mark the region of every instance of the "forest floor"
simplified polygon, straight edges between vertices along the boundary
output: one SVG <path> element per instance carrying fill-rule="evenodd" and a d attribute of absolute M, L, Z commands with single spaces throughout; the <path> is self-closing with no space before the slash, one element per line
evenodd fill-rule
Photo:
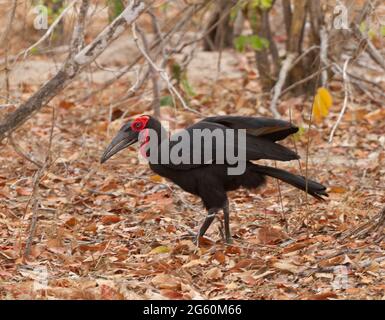
<path fill-rule="evenodd" d="M 128 88 L 128 78 L 123 78 L 108 89 L 81 101 L 81 97 L 100 86 L 100 82 L 83 75 L 13 135 L 16 148 L 9 143 L 1 145 L 0 164 L 0 299 L 352 299 L 385 299 L 385 265 L 384 214 L 379 215 L 385 203 L 385 106 L 355 91 L 332 141 L 328 142 L 330 132 L 342 107 L 344 92 L 341 81 L 332 81 L 329 85 L 334 102 L 328 118 L 309 127 L 310 97 L 286 98 L 279 105 L 283 119 L 290 119 L 302 129 L 299 135 L 286 141 L 287 145 L 298 149 L 302 161 L 276 165 L 310 177 L 326 185 L 331 196 L 324 202 L 316 201 L 295 189 L 272 179 L 262 188 L 254 191 L 240 190 L 230 193 L 231 223 L 234 245 L 225 245 L 221 236 L 219 220 L 213 224 L 199 249 L 187 235 L 196 230 L 206 214 L 198 199 L 152 173 L 146 165 L 139 163 L 136 148 L 127 149 L 103 165 L 99 164 L 101 153 L 123 121 L 122 116 L 129 117 L 150 112 L 151 89 L 144 98 L 138 95 L 121 105 L 111 106 Z M 217 53 L 198 52 L 187 74 L 195 93 L 189 100 L 190 106 L 207 116 L 222 114 L 257 116 L 271 116 L 262 99 L 253 62 L 232 51 L 225 51 L 221 63 L 222 73 L 217 76 Z M 162 108 L 162 117 L 175 131 L 199 119 L 196 114 L 166 106 Z M 43 171 L 40 183 L 33 182 L 38 168 L 27 157 L 43 162 L 48 152 L 54 163 Z M 40 85 L 30 80 L 19 85 L 20 99 L 27 99 Z M 37 62 L 44 58 L 35 57 L 29 66 L 42 77 L 49 77 L 50 69 L 43 72 Z M 31 223 L 35 220 L 37 228 L 31 238 Z M 34 209 L 35 200 L 41 207 Z"/>

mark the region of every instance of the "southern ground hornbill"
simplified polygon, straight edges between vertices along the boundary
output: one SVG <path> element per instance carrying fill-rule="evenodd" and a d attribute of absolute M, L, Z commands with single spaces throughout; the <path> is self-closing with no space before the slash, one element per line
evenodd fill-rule
<path fill-rule="evenodd" d="M 298 131 L 297 127 L 286 121 L 268 118 L 233 116 L 222 116 L 208 117 L 185 129 L 169 137 L 161 123 L 155 118 L 145 115 L 124 124 L 105 151 L 101 158 L 101 164 L 121 150 L 139 141 L 141 153 L 148 158 L 149 166 L 155 173 L 172 181 L 184 190 L 201 198 L 208 213 L 197 234 L 197 243 L 205 233 L 219 211 L 223 209 L 226 243 L 232 243 L 229 222 L 229 208 L 227 192 L 243 187 L 248 189 L 260 187 L 265 181 L 265 176 L 277 178 L 300 189 L 321 200 L 323 195 L 327 197 L 326 188 L 319 183 L 277 168 L 253 164 L 251 160 L 267 159 L 283 161 L 288 161 L 300 158 L 296 153 L 276 142 Z M 171 154 L 178 143 L 188 150 L 188 156 L 178 161 L 159 161 L 161 150 L 167 154 Z M 239 174 L 230 174 L 228 170 L 235 167 L 234 162 L 227 161 L 227 151 L 224 158 L 219 159 L 217 151 L 226 151 L 231 148 L 235 150 L 235 154 L 243 154 L 236 164 L 245 169 Z M 203 143 L 201 139 L 192 138 L 195 131 L 206 132 L 209 136 L 210 143 Z M 150 143 L 158 148 L 155 153 L 159 156 L 155 161 L 150 155 Z M 225 134 L 217 136 L 209 135 L 214 132 L 221 133 L 233 132 L 232 140 Z M 191 159 L 195 154 L 200 154 L 197 158 Z M 207 159 L 207 151 L 212 151 Z M 188 138 L 182 141 L 186 134 Z M 151 135 L 149 131 L 156 134 Z"/>

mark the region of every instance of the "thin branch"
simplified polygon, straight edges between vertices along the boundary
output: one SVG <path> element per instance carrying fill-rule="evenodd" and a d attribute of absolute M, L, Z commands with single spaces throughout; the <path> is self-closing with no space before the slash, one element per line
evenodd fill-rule
<path fill-rule="evenodd" d="M 325 26 L 322 26 L 320 30 L 320 57 L 321 63 L 324 67 L 325 66 L 329 64 L 327 59 L 328 51 L 328 34 L 326 30 Z M 328 79 L 328 74 L 327 69 L 324 69 L 321 74 L 321 84 L 324 88 L 325 87 Z"/>
<path fill-rule="evenodd" d="M 17 5 L 17 0 L 13 0 L 10 14 L 9 14 L 5 29 L 0 39 L 0 48 L 3 48 L 8 40 L 9 35 L 12 27 L 12 23 L 15 16 L 16 9 Z"/>
<path fill-rule="evenodd" d="M 328 142 L 331 143 L 335 132 L 339 125 L 346 110 L 349 97 L 349 78 L 346 71 L 348 66 L 349 60 L 350 62 L 351 57 L 348 57 L 345 62 L 343 68 L 342 72 L 344 84 L 345 97 L 344 98 L 343 106 L 336 122 L 331 131 Z"/>
<path fill-rule="evenodd" d="M 53 136 L 54 129 L 55 125 L 56 115 L 55 109 L 53 109 L 52 114 L 52 122 L 49 139 L 48 146 L 43 166 L 39 168 L 35 175 L 33 185 L 33 189 L 32 194 L 27 204 L 26 211 L 30 202 L 33 201 L 32 210 L 32 217 L 29 230 L 29 234 L 26 242 L 25 249 L 23 257 L 23 260 L 27 259 L 29 255 L 33 240 L 36 230 L 38 218 L 38 212 L 40 203 L 39 198 L 39 184 L 46 170 L 51 166 L 53 162 L 51 156 L 51 151 Z"/>
<path fill-rule="evenodd" d="M 201 114 L 199 112 L 189 107 L 181 95 L 172 83 L 169 76 L 165 70 L 157 66 L 148 55 L 145 50 L 141 46 L 139 43 L 139 40 L 136 34 L 136 27 L 134 22 L 132 25 L 132 31 L 134 40 L 139 50 L 151 66 L 159 75 L 166 83 L 170 92 L 176 96 L 181 103 L 184 109 L 185 109 L 197 114 Z"/>
<path fill-rule="evenodd" d="M 298 86 L 311 80 L 319 75 L 322 71 L 327 69 L 331 67 L 331 65 L 328 65 L 318 70 L 312 74 L 301 80 L 293 84 L 286 88 L 281 92 L 280 97 L 284 96 L 287 93 Z"/>
<path fill-rule="evenodd" d="M 85 23 L 87 12 L 89 5 L 89 0 L 82 0 L 76 22 L 74 29 L 70 47 L 70 54 L 69 58 L 73 58 L 82 48 L 84 43 L 84 35 Z"/>
<path fill-rule="evenodd" d="M 10 132 L 22 125 L 33 113 L 39 110 L 61 91 L 75 78 L 78 73 L 86 67 L 102 53 L 107 48 L 109 44 L 125 31 L 126 27 L 134 22 L 146 9 L 146 5 L 141 1 L 131 1 L 130 5 L 110 24 L 88 45 L 84 48 L 72 58 L 68 59 L 67 61 L 54 77 L 48 81 L 24 103 L 15 111 L 6 116 L 4 120 L 0 123 L 0 141 Z"/>
<path fill-rule="evenodd" d="M 159 86 L 158 75 L 154 67 L 150 66 L 150 70 L 152 82 L 153 96 L 153 100 L 152 105 L 154 113 L 155 118 L 159 119 L 160 117 L 160 90 Z M 143 44 L 144 50 L 149 57 L 150 57 L 148 42 L 146 37 L 144 33 L 141 29 L 137 27 L 137 30 L 141 37 L 142 42 Z"/>
<path fill-rule="evenodd" d="M 36 159 L 35 159 L 28 155 L 23 152 L 19 145 L 17 145 L 13 138 L 12 134 L 10 134 L 8 138 L 9 141 L 15 152 L 20 156 L 33 164 L 39 168 L 41 168 L 43 167 L 43 163 Z"/>
<path fill-rule="evenodd" d="M 277 109 L 277 103 L 279 98 L 281 94 L 282 89 L 286 81 L 287 76 L 292 66 L 293 60 L 297 57 L 297 53 L 290 53 L 284 61 L 281 68 L 279 73 L 279 77 L 277 82 L 273 89 L 274 94 L 270 105 L 270 109 L 273 114 L 275 118 L 279 118 L 280 114 Z"/>
<path fill-rule="evenodd" d="M 99 92 L 104 90 L 109 87 L 131 70 L 135 66 L 139 63 L 142 58 L 143 60 L 143 56 L 140 52 L 128 66 L 124 67 L 115 77 L 105 82 L 102 87 L 97 90 L 95 90 L 84 96 L 79 99 L 80 102 L 84 101 L 88 99 L 92 96 Z M 179 30 L 188 22 L 189 22 L 192 16 L 197 12 L 201 10 L 209 4 L 212 0 L 204 3 L 197 9 L 193 6 L 188 9 L 182 11 L 186 11 L 185 16 L 181 19 L 164 35 L 163 34 L 163 39 L 164 43 L 170 41 L 172 36 Z M 160 37 L 151 43 L 149 50 L 151 51 L 156 48 L 162 43 L 162 39 Z M 156 57 L 160 53 L 162 49 L 158 49 L 155 54 Z"/>
<path fill-rule="evenodd" d="M 24 59 L 25 59 L 29 51 L 36 47 L 46 40 L 50 35 L 53 31 L 55 27 L 59 24 L 62 19 L 74 5 L 78 0 L 74 0 L 66 7 L 51 25 L 43 36 L 39 40 L 29 47 L 17 55 L 16 61 L 22 55 L 24 55 Z"/>
<path fill-rule="evenodd" d="M 10 102 L 9 101 L 10 91 L 10 83 L 9 78 L 10 70 L 8 66 L 9 63 L 8 56 L 9 47 L 7 42 L 12 28 L 12 23 L 14 19 L 17 5 L 17 1 L 13 0 L 12 6 L 11 8 L 11 12 L 8 18 L 7 24 L 5 29 L 0 40 L 0 48 L 6 47 L 5 48 L 4 53 L 5 59 L 4 57 L 5 64 L 4 68 L 5 72 L 5 76 L 6 96 L 6 103 Z"/>

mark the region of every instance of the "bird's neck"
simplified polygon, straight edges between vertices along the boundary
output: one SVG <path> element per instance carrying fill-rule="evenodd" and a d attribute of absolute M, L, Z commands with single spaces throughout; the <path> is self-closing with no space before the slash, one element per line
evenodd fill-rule
<path fill-rule="evenodd" d="M 142 131 L 139 139 L 140 147 L 140 152 L 145 159 L 149 156 L 149 148 L 151 148 L 151 143 L 153 147 L 157 145 L 160 146 L 162 142 L 168 139 L 168 133 L 166 130 L 158 120 L 152 118 L 151 121 L 150 126 Z"/>
<path fill-rule="evenodd" d="M 151 127 L 156 133 L 158 138 L 158 144 L 159 144 L 163 141 L 167 139 L 168 139 L 168 133 L 166 129 L 165 129 L 161 123 L 161 122 L 156 119 L 155 118 Z"/>

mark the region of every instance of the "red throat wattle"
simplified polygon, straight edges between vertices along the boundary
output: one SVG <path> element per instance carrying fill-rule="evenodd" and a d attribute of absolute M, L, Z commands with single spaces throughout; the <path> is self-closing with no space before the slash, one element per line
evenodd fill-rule
<path fill-rule="evenodd" d="M 140 145 L 140 151 L 141 155 L 145 158 L 147 158 L 146 151 L 146 146 L 148 143 L 150 139 L 149 134 L 149 130 L 147 129 L 145 129 L 142 134 L 143 134 L 141 140 L 142 141 Z"/>

